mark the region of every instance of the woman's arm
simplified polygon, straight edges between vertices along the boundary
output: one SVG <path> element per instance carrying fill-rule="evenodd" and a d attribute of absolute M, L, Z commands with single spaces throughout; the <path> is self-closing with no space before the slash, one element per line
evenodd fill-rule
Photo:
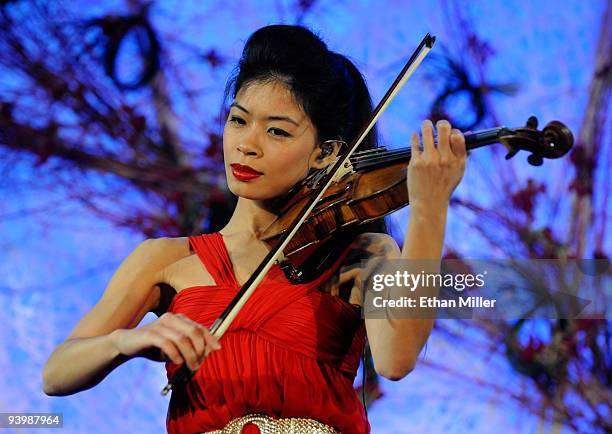
<path fill-rule="evenodd" d="M 447 212 L 451 195 L 463 176 L 466 162 L 465 139 L 459 130 L 452 130 L 449 121 L 442 120 L 437 123 L 438 142 L 436 147 L 433 134 L 433 124 L 429 121 L 424 121 L 422 126 L 423 152 L 420 151 L 418 135 L 412 134 L 412 155 L 408 166 L 407 185 L 411 205 L 410 215 L 403 247 L 401 254 L 394 240 L 389 237 L 379 238 L 378 244 L 387 246 L 385 257 L 390 259 L 397 258 L 412 260 L 406 264 L 411 272 L 439 273 L 443 245 Z M 433 327 L 434 319 L 425 314 L 422 318 L 393 318 L 392 314 L 380 320 L 375 318 L 366 319 L 366 327 L 376 371 L 390 380 L 398 380 L 404 377 L 414 368 L 417 358 Z M 417 287 L 411 289 L 399 287 L 392 288 L 394 299 L 403 295 L 410 296 L 425 290 L 431 295 L 432 288 Z M 423 260 L 416 264 L 414 260 Z M 415 269 L 417 265 L 424 268 Z"/>
<path fill-rule="evenodd" d="M 381 375 L 390 380 L 397 381 L 409 374 L 414 369 L 418 357 L 431 332 L 434 322 L 434 318 L 394 318 L 392 308 L 386 318 L 366 318 L 365 323 L 375 369 Z M 370 250 L 377 252 L 374 256 L 394 261 L 401 259 L 440 259 L 443 244 L 446 215 L 446 209 L 430 213 L 415 209 L 411 210 L 409 221 L 404 243 L 404 248 L 401 252 L 394 239 L 386 234 L 369 234 L 372 238 Z M 402 296 L 401 290 L 406 292 L 405 296 L 413 296 L 421 290 L 417 287 L 413 293 L 408 289 L 392 289 L 394 299 Z M 376 271 L 392 274 L 397 270 L 392 267 L 386 269 L 382 267 Z M 434 267 L 437 261 L 419 261 L 419 264 Z M 435 273 L 440 270 L 431 268 L 425 272 Z M 386 293 L 381 293 L 383 300 L 387 297 Z M 372 303 L 366 296 L 365 302 Z M 416 274 L 421 270 L 414 270 Z M 393 265 L 398 262 L 389 262 Z M 425 313 L 423 308 L 420 312 Z"/>
<path fill-rule="evenodd" d="M 125 259 L 116 271 L 99 302 L 83 317 L 65 341 L 56 348 L 47 361 L 43 370 L 43 389 L 47 395 L 67 395 L 87 389 L 97 384 L 116 367 L 138 354 L 126 354 L 119 344 L 123 342 L 124 332 L 136 326 L 148 312 L 156 309 L 161 294 L 157 283 L 164 281 L 163 269 L 172 263 L 189 254 L 189 247 L 186 239 L 161 238 L 145 240 Z"/>

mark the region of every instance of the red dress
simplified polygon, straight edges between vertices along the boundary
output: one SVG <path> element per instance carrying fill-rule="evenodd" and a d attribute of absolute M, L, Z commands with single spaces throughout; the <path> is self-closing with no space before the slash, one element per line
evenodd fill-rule
<path fill-rule="evenodd" d="M 220 340 L 223 349 L 211 353 L 185 388 L 173 390 L 167 417 L 167 432 L 185 434 L 220 429 L 233 419 L 249 414 L 262 413 L 277 418 L 299 417 L 316 419 L 345 433 L 370 433 L 370 428 L 363 407 L 353 387 L 366 335 L 359 308 L 317 289 L 338 267 L 346 255 L 347 249 L 332 267 L 316 280 L 307 284 L 291 285 L 280 268 L 275 264 Z M 239 289 L 223 238 L 219 233 L 189 237 L 189 242 L 215 281 L 216 285 L 188 287 L 175 296 L 168 311 L 183 314 L 207 327 L 211 326 Z M 168 378 L 177 372 L 179 365 L 166 363 Z M 260 430 L 249 424 L 242 433 L 257 434 Z"/>

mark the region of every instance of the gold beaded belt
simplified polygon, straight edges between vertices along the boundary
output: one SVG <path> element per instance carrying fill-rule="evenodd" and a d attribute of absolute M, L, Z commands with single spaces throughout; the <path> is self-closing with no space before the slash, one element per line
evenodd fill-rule
<path fill-rule="evenodd" d="M 223 429 L 208 432 L 203 434 L 240 434 L 245 425 L 251 423 L 258 427 L 261 434 L 341 434 L 337 430 L 327 425 L 313 419 L 303 418 L 285 418 L 275 419 L 267 415 L 257 414 L 252 414 L 231 420 Z"/>

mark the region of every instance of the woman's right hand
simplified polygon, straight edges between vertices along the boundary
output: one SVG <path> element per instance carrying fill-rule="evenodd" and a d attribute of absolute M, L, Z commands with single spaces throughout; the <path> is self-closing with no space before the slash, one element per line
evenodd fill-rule
<path fill-rule="evenodd" d="M 122 355 L 130 357 L 143 357 L 159 362 L 171 361 L 176 364 L 186 363 L 189 368 L 193 371 L 197 370 L 206 356 L 212 351 L 219 350 L 221 346 L 216 338 L 210 333 L 209 329 L 181 314 L 166 312 L 158 319 L 142 327 L 130 329 L 120 329 L 113 332 L 113 341 L 116 348 Z"/>

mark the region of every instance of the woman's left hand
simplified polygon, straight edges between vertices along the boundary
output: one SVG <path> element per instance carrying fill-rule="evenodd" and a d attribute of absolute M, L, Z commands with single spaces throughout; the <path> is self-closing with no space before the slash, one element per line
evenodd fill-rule
<path fill-rule="evenodd" d="M 413 133 L 411 142 L 412 154 L 408 165 L 407 184 L 410 204 L 412 209 L 437 211 L 446 210 L 449 204 L 451 194 L 459 183 L 465 171 L 467 153 L 463 134 L 459 130 L 451 128 L 451 124 L 445 120 L 441 120 L 436 123 L 438 135 L 437 147 L 434 142 L 434 129 L 432 121 L 426 120 L 422 122 L 423 152 L 419 148 L 419 138 L 417 133 Z"/>

